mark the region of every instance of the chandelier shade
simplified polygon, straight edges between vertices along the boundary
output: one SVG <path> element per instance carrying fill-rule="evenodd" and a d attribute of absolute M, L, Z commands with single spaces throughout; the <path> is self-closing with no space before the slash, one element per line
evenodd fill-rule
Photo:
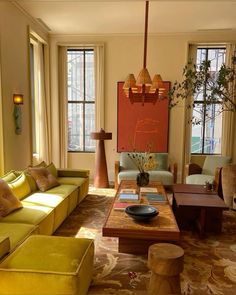
<path fill-rule="evenodd" d="M 124 84 L 123 89 L 127 89 L 131 88 L 136 87 L 136 81 L 134 75 L 135 74 L 129 74 L 126 79 Z"/>
<path fill-rule="evenodd" d="M 136 81 L 134 74 L 129 74 L 126 79 L 123 88 L 126 97 L 130 99 L 131 103 L 140 102 L 144 105 L 145 102 L 151 102 L 155 104 L 158 99 L 160 99 L 163 94 L 165 89 L 163 81 L 159 74 L 155 74 L 152 81 L 151 78 L 147 68 L 146 69 L 147 51 L 147 45 L 148 23 L 148 19 L 149 1 L 146 1 L 145 8 L 145 25 L 144 44 L 143 67 L 138 76 Z"/>
<path fill-rule="evenodd" d="M 145 68 L 143 68 L 140 72 L 137 78 L 136 84 L 139 86 L 142 86 L 144 84 L 148 86 L 151 86 L 152 85 L 152 81 L 149 73 L 147 69 Z"/>

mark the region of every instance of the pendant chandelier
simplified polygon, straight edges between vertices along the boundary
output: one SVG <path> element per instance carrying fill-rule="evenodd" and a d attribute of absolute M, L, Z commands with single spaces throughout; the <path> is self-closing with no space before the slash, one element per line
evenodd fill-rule
<path fill-rule="evenodd" d="M 158 99 L 163 95 L 164 91 L 164 84 L 160 75 L 155 73 L 153 80 L 151 80 L 150 75 L 146 67 L 147 51 L 147 41 L 148 23 L 148 19 L 149 1 L 146 1 L 145 12 L 145 24 L 144 45 L 143 68 L 140 72 L 137 78 L 137 82 L 135 79 L 134 74 L 129 74 L 126 79 L 123 88 L 126 97 L 130 99 L 131 103 L 140 102 L 144 105 L 144 103 L 149 102 L 155 104 Z"/>

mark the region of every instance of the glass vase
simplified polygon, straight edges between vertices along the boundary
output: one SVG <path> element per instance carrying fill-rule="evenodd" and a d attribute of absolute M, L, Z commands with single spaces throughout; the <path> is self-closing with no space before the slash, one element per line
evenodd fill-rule
<path fill-rule="evenodd" d="M 142 186 L 147 186 L 149 183 L 149 173 L 145 172 L 141 172 L 137 175 L 136 182 L 137 180 L 137 185 L 141 187 Z"/>

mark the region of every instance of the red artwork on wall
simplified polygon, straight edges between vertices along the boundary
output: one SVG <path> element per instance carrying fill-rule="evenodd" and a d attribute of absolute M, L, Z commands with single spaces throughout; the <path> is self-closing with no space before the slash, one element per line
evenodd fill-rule
<path fill-rule="evenodd" d="M 151 103 L 134 103 L 132 104 L 128 98 L 125 95 L 122 87 L 124 82 L 118 82 L 117 115 L 118 122 L 117 127 L 117 152 L 132 151 L 135 149 L 137 151 L 146 151 L 149 144 L 151 147 L 151 152 L 168 152 L 168 129 L 169 117 L 168 100 L 164 99 L 158 100 L 155 104 Z M 165 88 L 165 97 L 170 87 L 170 82 L 164 82 Z"/>

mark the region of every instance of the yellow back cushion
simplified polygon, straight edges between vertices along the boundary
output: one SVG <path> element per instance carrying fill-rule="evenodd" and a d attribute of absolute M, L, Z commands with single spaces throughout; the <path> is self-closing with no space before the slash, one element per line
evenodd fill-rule
<path fill-rule="evenodd" d="M 55 177 L 57 178 L 58 174 L 57 176 L 58 172 L 57 174 L 57 169 L 53 163 L 50 163 L 47 167 L 46 165 L 47 170 Z"/>
<path fill-rule="evenodd" d="M 18 199 L 20 200 L 27 196 L 27 195 L 31 193 L 31 190 L 30 185 L 25 174 L 26 173 L 22 173 L 21 175 L 16 178 L 16 179 L 11 182 L 8 183 L 8 184 L 10 188 Z"/>
<path fill-rule="evenodd" d="M 15 180 L 17 176 L 15 174 L 13 170 L 10 171 L 4 175 L 0 177 L 2 179 L 7 182 L 10 182 L 14 180 L 14 178 Z"/>

